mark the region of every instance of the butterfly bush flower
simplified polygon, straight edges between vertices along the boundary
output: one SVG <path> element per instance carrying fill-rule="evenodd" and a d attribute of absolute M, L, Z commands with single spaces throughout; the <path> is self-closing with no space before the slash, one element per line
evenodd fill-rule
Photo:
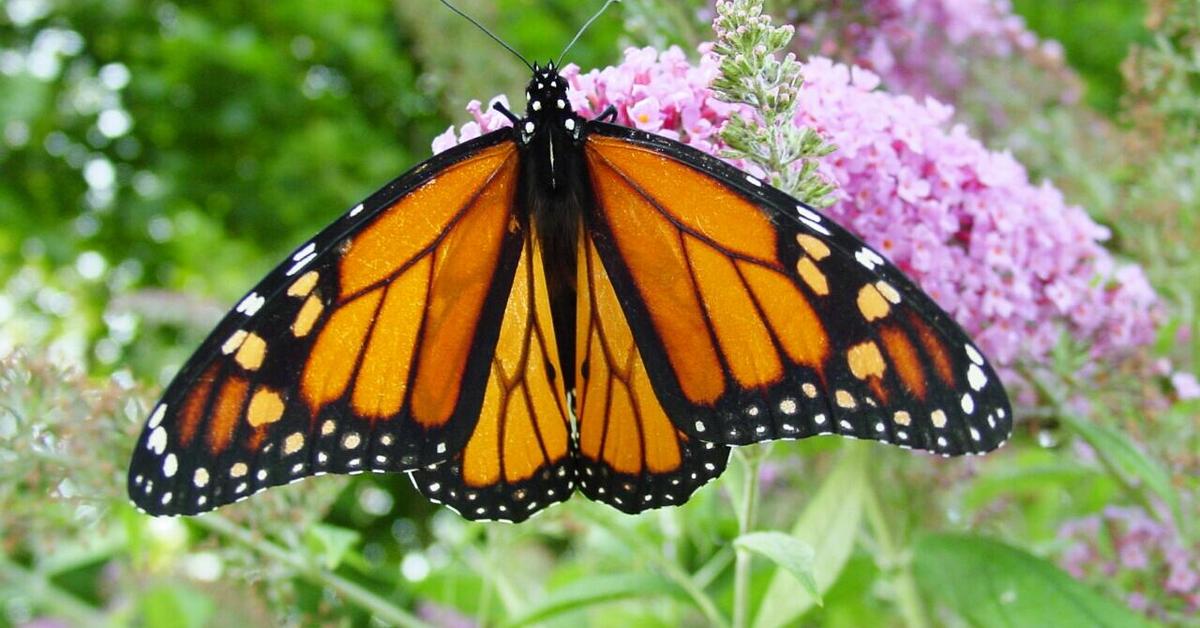
<path fill-rule="evenodd" d="M 816 56 L 803 65 L 796 124 L 815 129 L 839 148 L 821 161 L 820 172 L 838 186 L 837 202 L 826 211 L 836 220 L 885 254 L 958 320 L 998 364 L 1011 367 L 1017 360 L 1043 360 L 1065 330 L 1089 346 L 1095 359 L 1115 358 L 1150 341 L 1157 325 L 1156 296 L 1139 267 L 1117 262 L 1101 243 L 1111 235 L 1050 183 L 1032 183 L 1023 167 L 1008 153 L 989 151 L 962 126 L 950 123 L 953 109 L 930 98 L 920 100 L 879 90 L 880 80 L 877 74 Z M 619 123 L 668 136 L 710 154 L 720 154 L 720 128 L 733 112 L 752 117 L 750 108 L 718 101 L 708 86 L 719 72 L 719 61 L 708 44 L 701 46 L 699 62 L 691 63 L 681 49 L 630 48 L 618 66 L 584 72 L 572 65 L 561 72 L 571 85 L 570 103 L 581 116 L 593 117 L 612 105 Z M 457 131 L 452 127 L 434 141 L 435 152 L 510 123 L 505 117 L 473 100 L 467 108 L 474 118 Z"/>
<path fill-rule="evenodd" d="M 1039 39 L 1013 10 L 1009 0 L 836 0 L 819 4 L 817 10 L 803 16 L 796 29 L 798 49 L 819 51 L 822 56 L 843 60 L 874 71 L 893 90 L 916 96 L 934 95 L 940 98 L 948 98 L 971 81 L 972 63 L 980 59 L 1007 59 L 1020 56 L 1053 75 L 1058 97 L 1064 104 L 1077 100 L 1080 94 L 1078 82 L 1072 79 L 1065 63 L 1061 45 L 1056 41 Z"/>
<path fill-rule="evenodd" d="M 1075 577 L 1113 584 L 1128 592 L 1126 603 L 1132 608 L 1156 619 L 1169 621 L 1174 617 L 1192 615 L 1200 609 L 1200 547 L 1189 547 L 1175 528 L 1152 517 L 1142 508 L 1109 506 L 1099 514 L 1066 522 L 1059 528 L 1058 536 L 1065 546 L 1059 557 L 1060 565 Z"/>

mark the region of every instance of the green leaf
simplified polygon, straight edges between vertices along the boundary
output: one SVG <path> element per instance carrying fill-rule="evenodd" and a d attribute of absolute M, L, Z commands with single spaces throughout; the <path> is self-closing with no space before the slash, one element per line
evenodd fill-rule
<path fill-rule="evenodd" d="M 360 540 L 360 536 L 358 532 L 336 526 L 325 524 L 315 524 L 305 531 L 305 545 L 322 560 L 323 565 L 326 569 L 333 570 L 339 566 L 346 555 Z"/>
<path fill-rule="evenodd" d="M 1124 607 L 1096 593 L 1047 561 L 1014 547 L 982 537 L 952 534 L 931 534 L 920 538 L 914 546 L 914 574 L 926 599 L 947 606 L 973 626 L 986 627 L 1037 626 L 1052 625 L 1062 627 L 1076 626 L 1125 628 L 1151 625 Z"/>
<path fill-rule="evenodd" d="M 148 628 L 201 628 L 208 625 L 216 608 L 212 600 L 191 588 L 180 586 L 158 586 L 146 593 L 141 600 L 142 625 Z"/>
<path fill-rule="evenodd" d="M 1148 457 L 1131 443 L 1129 438 L 1105 426 L 1076 417 L 1067 412 L 1059 413 L 1060 419 L 1091 446 L 1110 469 L 1125 483 L 1140 484 L 1157 494 L 1169 507 L 1176 523 L 1182 520 L 1178 496 L 1172 486 L 1169 474 L 1155 461 Z"/>
<path fill-rule="evenodd" d="M 866 477 L 867 446 L 862 443 L 848 443 L 843 444 L 843 455 L 791 530 L 791 536 L 814 549 L 812 574 L 818 594 L 824 594 L 838 578 L 853 549 L 862 518 Z M 817 598 L 806 590 L 787 569 L 777 569 L 759 607 L 755 625 L 761 627 L 772 627 L 791 623 L 817 603 Z"/>
<path fill-rule="evenodd" d="M 551 592 L 548 597 L 522 615 L 510 621 L 507 626 L 515 627 L 546 621 L 557 616 L 577 611 L 583 608 L 625 599 L 678 594 L 678 589 L 660 576 L 653 574 L 643 574 L 627 573 L 581 578 Z"/>
<path fill-rule="evenodd" d="M 735 545 L 754 552 L 772 561 L 795 576 L 815 600 L 817 605 L 823 605 L 813 573 L 814 550 L 811 545 L 785 533 L 769 531 L 743 534 L 735 540 Z"/>

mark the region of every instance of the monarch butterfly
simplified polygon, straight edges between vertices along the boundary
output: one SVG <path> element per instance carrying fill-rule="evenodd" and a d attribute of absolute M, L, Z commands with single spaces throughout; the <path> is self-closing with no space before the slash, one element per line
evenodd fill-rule
<path fill-rule="evenodd" d="M 136 506 L 153 515 L 198 514 L 273 486 L 324 473 L 408 472 L 419 492 L 471 519 L 520 521 L 577 491 L 628 513 L 685 502 L 695 490 L 724 471 L 731 446 L 833 433 L 949 455 L 987 453 L 1011 434 L 1011 410 L 999 377 L 952 319 L 880 254 L 815 210 L 744 172 L 676 141 L 612 124 L 613 113 L 585 121 L 570 108 L 566 83 L 552 63 L 532 66 L 524 117 L 499 108 L 514 126 L 476 138 L 423 162 L 348 211 L 296 251 L 243 298 L 186 363 L 152 411 L 132 456 L 127 487 Z"/>

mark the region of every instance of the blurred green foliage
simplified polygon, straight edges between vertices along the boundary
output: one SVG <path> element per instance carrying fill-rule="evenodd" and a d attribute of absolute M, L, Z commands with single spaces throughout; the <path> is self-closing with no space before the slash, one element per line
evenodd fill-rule
<path fill-rule="evenodd" d="M 1062 42 L 1071 66 L 1084 78 L 1087 86 L 1086 99 L 1091 106 L 1110 115 L 1117 112 L 1125 89 L 1120 70 L 1121 63 L 1127 56 L 1132 45 L 1148 43 L 1150 35 L 1144 25 L 1145 3 L 1128 0 L 1013 0 L 1013 7 L 1027 22 L 1031 29 L 1044 38 Z"/>

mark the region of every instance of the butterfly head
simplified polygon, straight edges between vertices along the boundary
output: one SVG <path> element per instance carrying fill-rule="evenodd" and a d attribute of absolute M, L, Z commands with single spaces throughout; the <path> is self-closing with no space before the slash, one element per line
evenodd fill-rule
<path fill-rule="evenodd" d="M 533 67 L 533 74 L 526 90 L 527 105 L 525 119 L 526 128 L 524 130 L 529 137 L 541 129 L 556 128 L 563 130 L 574 137 L 578 137 L 580 128 L 580 120 L 572 110 L 567 94 L 567 82 L 559 73 L 554 62 L 550 60 L 545 67 L 535 63 Z"/>

